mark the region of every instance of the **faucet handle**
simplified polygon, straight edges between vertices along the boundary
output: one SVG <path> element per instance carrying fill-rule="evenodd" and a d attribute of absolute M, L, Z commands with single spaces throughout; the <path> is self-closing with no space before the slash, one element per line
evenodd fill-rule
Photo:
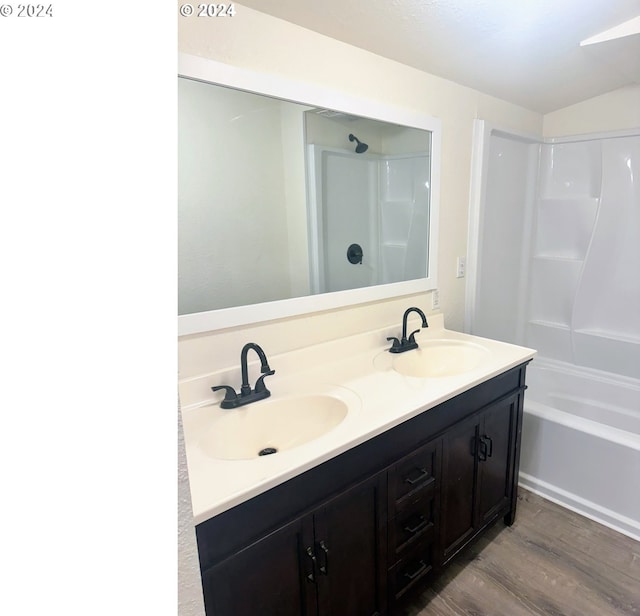
<path fill-rule="evenodd" d="M 415 334 L 419 333 L 421 330 L 422 329 L 418 329 L 411 333 L 408 340 L 409 343 L 415 343 Z"/>
<path fill-rule="evenodd" d="M 266 387 L 264 383 L 264 379 L 268 376 L 275 374 L 275 370 L 269 370 L 260 376 L 256 382 L 254 390 L 255 393 L 266 392 L 270 394 Z"/>
<path fill-rule="evenodd" d="M 216 391 L 224 389 L 225 391 L 225 396 L 223 402 L 231 402 L 236 401 L 238 397 L 236 392 L 234 388 L 230 386 L 224 385 L 219 386 L 215 386 L 211 387 L 212 391 Z"/>
<path fill-rule="evenodd" d="M 400 341 L 398 338 L 394 337 L 387 337 L 387 341 L 392 341 L 392 345 L 391 349 L 396 349 L 400 347 L 401 345 Z"/>

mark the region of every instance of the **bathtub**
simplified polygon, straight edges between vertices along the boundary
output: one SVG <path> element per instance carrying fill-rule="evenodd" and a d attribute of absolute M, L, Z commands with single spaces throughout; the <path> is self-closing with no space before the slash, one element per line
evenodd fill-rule
<path fill-rule="evenodd" d="M 528 389 L 525 397 L 519 484 L 546 498 L 640 541 L 640 380 L 539 357 L 528 367 L 527 378 Z"/>

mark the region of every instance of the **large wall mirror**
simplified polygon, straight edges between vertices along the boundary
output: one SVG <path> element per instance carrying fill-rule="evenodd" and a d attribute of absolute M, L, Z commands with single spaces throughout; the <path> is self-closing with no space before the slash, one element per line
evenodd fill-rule
<path fill-rule="evenodd" d="M 436 119 L 295 82 L 270 78 L 192 56 L 181 55 L 178 85 L 179 196 L 178 213 L 179 335 L 186 335 L 435 289 L 439 186 L 440 124 Z"/>

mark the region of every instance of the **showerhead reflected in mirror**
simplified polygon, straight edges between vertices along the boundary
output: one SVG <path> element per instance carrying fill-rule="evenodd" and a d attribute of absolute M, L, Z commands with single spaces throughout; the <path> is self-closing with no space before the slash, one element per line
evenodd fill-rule
<path fill-rule="evenodd" d="M 428 264 L 431 203 L 431 162 L 432 132 L 292 102 L 180 77 L 179 90 L 179 314 L 191 317 L 215 312 L 229 316 L 235 307 L 283 306 L 283 314 L 295 314 L 297 309 L 282 302 L 324 296 L 335 292 L 380 287 L 379 297 L 392 297 L 395 282 L 425 279 L 429 274 Z M 347 248 L 354 243 L 362 246 L 364 255 L 357 267 L 347 259 Z M 364 293 L 355 300 L 345 296 L 345 304 L 371 300 Z M 313 301 L 316 307 L 336 305 L 337 300 Z M 403 287 L 398 294 L 417 292 L 418 288 Z M 419 166 L 422 172 L 415 175 L 410 167 Z"/>
<path fill-rule="evenodd" d="M 367 144 L 361 142 L 355 135 L 351 134 L 350 133 L 348 137 L 350 141 L 354 142 L 355 140 L 356 144 L 355 152 L 359 154 L 366 152 L 368 148 Z"/>

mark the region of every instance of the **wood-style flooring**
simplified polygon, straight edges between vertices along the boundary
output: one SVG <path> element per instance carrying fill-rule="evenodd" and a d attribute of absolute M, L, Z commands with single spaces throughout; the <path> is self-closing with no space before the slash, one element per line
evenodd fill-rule
<path fill-rule="evenodd" d="M 520 488 L 516 521 L 512 527 L 505 527 L 501 520 L 481 539 L 457 557 L 433 584 L 403 612 L 403 616 L 597 616 L 640 615 L 640 543 Z"/>

